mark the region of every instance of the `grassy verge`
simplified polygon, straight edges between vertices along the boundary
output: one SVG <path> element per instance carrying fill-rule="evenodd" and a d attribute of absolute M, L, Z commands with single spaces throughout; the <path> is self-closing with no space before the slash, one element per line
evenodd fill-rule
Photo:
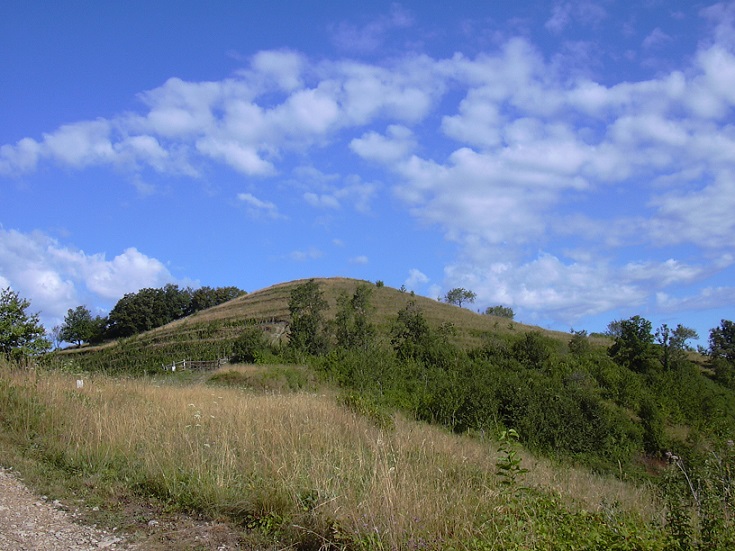
<path fill-rule="evenodd" d="M 198 383 L 170 385 L 158 381 L 88 376 L 80 389 L 74 376 L 60 373 L 3 369 L 0 375 L 0 422 L 3 432 L 0 461 L 28 467 L 30 460 L 45 467 L 59 484 L 79 493 L 90 506 L 109 510 L 113 493 L 171 512 L 187 512 L 235 524 L 259 542 L 302 549 L 662 549 L 666 541 L 659 505 L 650 491 L 568 468 L 562 471 L 513 449 L 513 454 L 530 470 L 507 485 L 496 473 L 500 464 L 507 463 L 509 450 L 498 451 L 498 443 L 455 435 L 398 417 L 385 429 L 331 397 L 306 393 L 262 394 Z"/>

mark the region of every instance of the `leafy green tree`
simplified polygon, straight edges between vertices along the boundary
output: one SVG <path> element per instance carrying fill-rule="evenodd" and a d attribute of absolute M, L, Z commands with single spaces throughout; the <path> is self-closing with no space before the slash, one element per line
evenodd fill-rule
<path fill-rule="evenodd" d="M 349 349 L 366 349 L 373 341 L 376 333 L 376 329 L 369 319 L 372 309 L 370 303 L 372 288 L 364 284 L 357 287 L 352 297 L 344 294 L 338 298 L 338 310 L 334 322 L 337 345 Z"/>
<path fill-rule="evenodd" d="M 622 325 L 625 320 L 612 320 L 607 326 L 604 335 L 609 337 L 616 338 L 620 337 L 622 330 Z"/>
<path fill-rule="evenodd" d="M 17 360 L 42 353 L 49 349 L 51 344 L 45 337 L 45 330 L 39 321 L 39 313 L 29 315 L 26 311 L 31 302 L 22 298 L 8 287 L 0 292 L 0 352 L 9 360 Z"/>
<path fill-rule="evenodd" d="M 713 358 L 721 358 L 731 363 L 735 364 L 735 322 L 722 319 L 719 327 L 710 330 L 709 343 L 709 356 Z"/>
<path fill-rule="evenodd" d="M 62 324 L 60 335 L 61 340 L 71 343 L 76 343 L 78 347 L 84 342 L 89 341 L 93 334 L 94 328 L 92 315 L 88 308 L 82 305 L 73 309 L 69 309 Z"/>
<path fill-rule="evenodd" d="M 657 454 L 664 450 L 666 446 L 666 440 L 664 428 L 664 418 L 660 407 L 649 396 L 642 400 L 639 413 L 643 430 L 643 441 L 645 451 L 651 454 Z"/>
<path fill-rule="evenodd" d="M 392 334 L 391 343 L 399 359 L 403 360 L 412 359 L 419 359 L 422 355 L 422 351 L 426 349 L 428 342 L 431 338 L 431 329 L 422 311 L 414 301 L 409 301 L 407 305 L 398 312 L 397 318 L 392 328 Z"/>
<path fill-rule="evenodd" d="M 576 356 L 583 356 L 591 352 L 591 347 L 588 336 L 587 331 L 583 330 L 576 331 L 572 329 L 571 332 L 572 336 L 568 344 L 568 346 L 570 353 Z"/>
<path fill-rule="evenodd" d="M 91 344 L 98 344 L 104 341 L 107 336 L 108 318 L 105 316 L 96 316 L 92 319 L 91 326 L 91 333 L 88 340 Z"/>
<path fill-rule="evenodd" d="M 654 361 L 653 344 L 654 339 L 651 322 L 637 315 L 629 319 L 620 322 L 619 336 L 608 350 L 609 354 L 617 364 L 640 373 L 646 373 L 652 366 Z"/>
<path fill-rule="evenodd" d="M 681 365 L 686 359 L 685 351 L 691 348 L 686 345 L 687 340 L 694 338 L 699 338 L 697 332 L 680 324 L 672 331 L 666 323 L 656 330 L 655 338 L 660 347 L 660 360 L 665 371 L 671 370 Z"/>
<path fill-rule="evenodd" d="M 290 295 L 289 306 L 291 317 L 289 340 L 289 345 L 293 350 L 316 356 L 326 353 L 329 348 L 329 341 L 324 318 L 324 313 L 328 305 L 317 282 L 313 279 L 293 289 Z"/>
<path fill-rule="evenodd" d="M 497 305 L 486 308 L 484 315 L 489 315 L 511 319 L 514 319 L 515 314 L 512 308 L 500 305 Z"/>
<path fill-rule="evenodd" d="M 735 325 L 732 321 L 722 319 L 719 327 L 710 330 L 708 355 L 709 359 L 710 367 L 714 369 L 716 378 L 721 383 L 733 387 L 735 384 Z"/>
<path fill-rule="evenodd" d="M 454 288 L 447 292 L 444 298 L 447 303 L 455 305 L 462 307 L 462 304 L 466 302 L 470 303 L 474 303 L 477 294 L 472 291 L 461 288 Z"/>
<path fill-rule="evenodd" d="M 180 289 L 177 285 L 168 284 L 161 289 L 145 288 L 135 293 L 128 293 L 120 299 L 108 316 L 109 325 L 108 330 L 109 336 L 115 338 L 129 336 L 161 326 L 184 316 L 189 309 L 191 301 L 191 289 Z"/>
<path fill-rule="evenodd" d="M 191 292 L 191 300 L 187 311 L 187 315 L 209 308 L 216 306 L 245 294 L 246 292 L 234 286 L 213 288 L 208 286 L 204 286 Z"/>
<path fill-rule="evenodd" d="M 254 323 L 248 323 L 234 344 L 232 361 L 243 363 L 253 363 L 257 361 L 258 357 L 268 346 L 268 342 L 263 330 L 259 326 Z"/>
<path fill-rule="evenodd" d="M 529 331 L 513 344 L 512 349 L 513 356 L 522 364 L 526 367 L 533 369 L 542 369 L 546 367 L 551 357 L 551 348 L 547 339 L 538 331 Z"/>

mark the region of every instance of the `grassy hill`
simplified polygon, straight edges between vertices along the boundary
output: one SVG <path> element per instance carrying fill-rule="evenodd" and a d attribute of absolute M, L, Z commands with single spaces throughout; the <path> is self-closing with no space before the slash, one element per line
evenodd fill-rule
<path fill-rule="evenodd" d="M 332 278 L 315 280 L 328 304 L 325 319 L 335 319 L 339 296 L 351 297 L 360 286 L 371 286 L 369 321 L 377 327 L 375 339 L 356 348 L 332 346 L 330 352 L 310 355 L 288 347 L 289 298 L 306 280 L 274 285 L 131 338 L 53 354 L 46 360 L 51 372 L 21 373 L 0 369 L 0 453 L 45 468 L 52 464 L 55 476 L 104 504 L 105 488 L 113 488 L 127 500 L 161 500 L 161 506 L 228 520 L 257 538 L 250 548 L 339 549 L 729 549 L 735 547 L 734 473 L 735 392 L 713 380 L 684 354 L 672 354 L 663 368 L 660 346 L 644 346 L 635 363 L 623 363 L 607 354 L 612 341 L 545 330 L 362 281 Z M 257 365 L 230 365 L 209 373 L 166 373 L 160 367 L 182 359 L 205 360 L 229 356 L 238 338 L 254 327 L 267 333 L 271 348 Z M 391 330 L 410 301 L 417 305 L 409 322 L 417 322 L 418 339 L 403 349 L 391 342 Z M 71 390 L 80 376 L 86 380 L 84 390 Z M 664 452 L 671 449 L 679 456 L 667 462 Z M 439 330 L 450 323 L 454 331 Z"/>
<path fill-rule="evenodd" d="M 60 354 L 63 361 L 75 363 L 80 368 L 135 371 L 149 369 L 183 359 L 201 360 L 214 359 L 228 355 L 233 343 L 247 323 L 254 322 L 261 326 L 273 342 L 286 344 L 289 318 L 288 302 L 292 290 L 308 280 L 297 280 L 276 285 L 244 295 L 220 305 L 202 311 L 139 335 L 102 345 L 67 349 Z M 453 323 L 456 329 L 456 341 L 464 348 L 480 346 L 483 335 L 490 333 L 507 335 L 520 334 L 532 330 L 537 330 L 560 342 L 567 342 L 569 334 L 547 330 L 498 317 L 479 314 L 468 308 L 462 308 L 385 286 L 378 286 L 366 281 L 343 278 L 315 278 L 330 306 L 326 318 L 333 318 L 337 307 L 337 298 L 344 293 L 351 295 L 359 285 L 372 285 L 371 305 L 373 309 L 371 317 L 385 340 L 398 311 L 414 300 L 432 326 L 437 327 L 443 323 Z"/>

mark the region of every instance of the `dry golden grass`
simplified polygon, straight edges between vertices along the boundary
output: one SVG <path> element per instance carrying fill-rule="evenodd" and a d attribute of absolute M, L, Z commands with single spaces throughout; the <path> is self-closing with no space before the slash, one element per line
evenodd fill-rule
<path fill-rule="evenodd" d="M 449 434 L 440 429 L 397 417 L 394 430 L 384 431 L 340 405 L 330 396 L 312 394 L 256 395 L 228 388 L 213 388 L 202 385 L 172 386 L 148 381 L 95 376 L 85 379 L 83 388 L 77 389 L 76 378 L 56 373 L 16 373 L 10 384 L 35 389 L 46 410 L 40 432 L 47 452 L 62 456 L 67 464 L 86 473 L 111 473 L 180 503 L 211 513 L 249 519 L 289 518 L 293 528 L 317 517 L 344 534 L 374 536 L 391 549 L 405 548 L 407 541 L 456 541 L 503 529 L 492 519 L 509 501 L 496 476 L 497 443 Z M 658 516 L 656 500 L 650 492 L 613 479 L 594 476 L 582 470 L 555 467 L 549 462 L 524 455 L 524 466 L 531 469 L 521 484 L 555 493 L 570 509 L 603 510 L 617 501 L 620 510 L 638 513 L 651 520 Z"/>

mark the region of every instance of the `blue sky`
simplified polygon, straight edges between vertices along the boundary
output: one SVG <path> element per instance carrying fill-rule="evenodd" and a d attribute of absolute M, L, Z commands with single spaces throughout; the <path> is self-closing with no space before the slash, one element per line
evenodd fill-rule
<path fill-rule="evenodd" d="M 62 321 L 67 309 L 83 304 L 104 315 L 126 293 L 166 284 L 234 286 L 251 291 L 294 278 L 341 276 L 378 280 L 434 298 L 457 286 L 477 292 L 476 310 L 499 304 L 513 307 L 519 320 L 553 329 L 603 331 L 610 320 L 642 315 L 657 325 L 681 323 L 697 330 L 705 343 L 709 329 L 734 316 L 735 296 L 735 2 L 612 1 L 498 2 L 189 1 L 49 2 L 8 0 L 0 6 L 0 287 L 11 287 L 29 300 L 48 328 Z"/>

